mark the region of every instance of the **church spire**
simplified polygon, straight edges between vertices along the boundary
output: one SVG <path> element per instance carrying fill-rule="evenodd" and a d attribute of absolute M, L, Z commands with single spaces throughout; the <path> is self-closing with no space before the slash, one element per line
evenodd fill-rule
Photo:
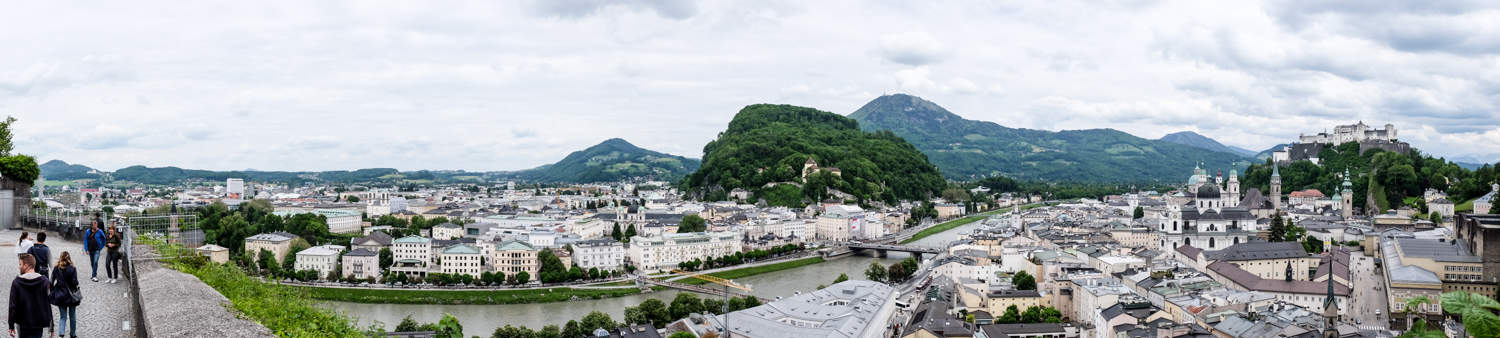
<path fill-rule="evenodd" d="M 1280 177 L 1279 172 L 1279 166 L 1274 163 L 1273 164 L 1273 171 L 1272 176 L 1275 177 Z"/>

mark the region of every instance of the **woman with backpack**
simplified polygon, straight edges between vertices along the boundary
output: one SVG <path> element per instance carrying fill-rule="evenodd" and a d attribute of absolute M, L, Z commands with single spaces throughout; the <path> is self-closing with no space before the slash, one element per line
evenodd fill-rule
<path fill-rule="evenodd" d="M 63 251 L 59 257 L 55 268 L 51 270 L 52 292 L 52 304 L 58 307 L 60 320 L 57 324 L 58 337 L 68 337 L 68 333 L 72 333 L 72 337 L 77 337 L 77 307 L 81 304 L 82 296 L 80 292 L 76 268 L 71 259 L 69 252 Z"/>

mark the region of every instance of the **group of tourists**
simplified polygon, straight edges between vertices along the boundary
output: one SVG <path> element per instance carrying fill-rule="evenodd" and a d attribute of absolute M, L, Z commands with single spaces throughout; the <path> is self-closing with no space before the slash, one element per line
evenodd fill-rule
<path fill-rule="evenodd" d="M 22 232 L 16 250 L 19 261 L 19 275 L 13 280 L 9 293 L 8 331 L 11 337 L 40 338 L 50 328 L 52 337 L 77 337 L 77 309 L 83 300 L 77 269 L 69 252 L 65 251 L 58 254 L 54 264 L 51 249 L 47 244 L 47 232 L 37 232 L 34 241 L 27 232 Z M 119 261 L 122 257 L 121 251 L 121 235 L 117 227 L 112 225 L 105 229 L 101 228 L 102 220 L 95 219 L 90 229 L 84 232 L 83 242 L 91 268 L 91 282 L 99 282 L 98 270 L 100 254 L 105 255 L 106 283 L 118 283 Z M 57 307 L 59 317 L 54 326 L 51 307 Z"/>

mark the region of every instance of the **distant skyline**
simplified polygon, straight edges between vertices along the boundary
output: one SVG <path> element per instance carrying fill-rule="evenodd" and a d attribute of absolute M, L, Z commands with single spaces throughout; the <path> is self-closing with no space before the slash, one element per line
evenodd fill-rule
<path fill-rule="evenodd" d="M 11 46 L 0 52 L 0 115 L 14 115 L 17 152 L 110 170 L 137 164 L 201 169 L 314 171 L 371 168 L 491 171 L 528 169 L 616 136 L 655 151 L 696 158 L 742 106 L 758 103 L 792 103 L 846 115 L 882 94 L 907 93 L 928 99 L 966 118 L 1014 127 L 1050 130 L 1112 128 L 1150 139 L 1186 129 L 1255 152 L 1345 123 L 1396 124 L 1401 139 L 1430 154 L 1464 162 L 1496 162 L 1500 154 L 1500 4 L 1473 2 L 1414 3 L 1294 1 L 1199 2 L 1195 1 L 914 2 L 892 1 L 534 1 L 436 4 L 380 1 L 207 3 L 150 1 L 88 4 L 15 3 L 0 12 L 0 40 Z"/>

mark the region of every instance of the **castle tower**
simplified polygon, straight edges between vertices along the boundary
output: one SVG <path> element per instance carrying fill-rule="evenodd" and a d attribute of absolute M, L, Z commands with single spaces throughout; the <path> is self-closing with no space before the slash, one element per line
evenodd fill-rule
<path fill-rule="evenodd" d="M 1397 130 L 1393 124 L 1389 123 L 1385 125 L 1388 140 L 1395 141 L 1397 138 Z"/>
<path fill-rule="evenodd" d="M 1346 220 L 1351 219 L 1353 215 L 1353 197 L 1352 184 L 1350 181 L 1350 175 L 1347 169 L 1346 169 L 1340 191 L 1341 197 L 1342 217 Z"/>
<path fill-rule="evenodd" d="M 1279 212 L 1282 206 L 1281 203 L 1281 178 L 1279 174 L 1279 167 L 1273 162 L 1273 172 L 1270 181 L 1270 194 L 1269 196 L 1272 200 L 1274 210 Z"/>

